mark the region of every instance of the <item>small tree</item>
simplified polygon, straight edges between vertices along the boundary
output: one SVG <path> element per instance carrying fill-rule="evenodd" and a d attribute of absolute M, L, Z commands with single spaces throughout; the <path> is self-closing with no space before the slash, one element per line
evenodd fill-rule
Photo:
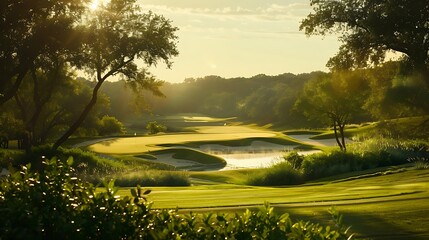
<path fill-rule="evenodd" d="M 360 90 L 360 86 L 355 86 L 353 83 L 357 82 L 361 77 L 359 72 L 350 73 L 350 72 L 335 73 L 322 75 L 314 79 L 306 84 L 302 95 L 295 104 L 295 108 L 303 112 L 309 118 L 321 121 L 329 120 L 333 126 L 336 142 L 342 151 L 346 151 L 346 146 L 344 130 L 345 126 L 349 121 L 352 115 L 360 109 L 360 95 L 363 94 Z"/>
<path fill-rule="evenodd" d="M 114 117 L 109 116 L 105 115 L 107 116 L 104 116 L 100 119 L 98 129 L 98 133 L 101 135 L 120 134 L 124 133 L 125 132 L 125 128 L 123 124 L 119 120 Z"/>
<path fill-rule="evenodd" d="M 152 121 L 147 124 L 146 129 L 147 129 L 149 134 L 156 134 L 160 132 L 165 132 L 167 129 L 167 127 L 163 125 L 156 122 L 157 121 Z"/>

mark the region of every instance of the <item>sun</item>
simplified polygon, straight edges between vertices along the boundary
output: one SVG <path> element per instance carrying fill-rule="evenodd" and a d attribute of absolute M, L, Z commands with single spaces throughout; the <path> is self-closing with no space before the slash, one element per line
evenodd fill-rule
<path fill-rule="evenodd" d="M 90 3 L 89 8 L 91 11 L 95 11 L 102 6 L 107 4 L 111 1 L 109 0 L 94 0 Z"/>
<path fill-rule="evenodd" d="M 95 11 L 98 7 L 100 3 L 99 0 L 93 0 L 89 7 L 89 8 L 91 11 Z"/>

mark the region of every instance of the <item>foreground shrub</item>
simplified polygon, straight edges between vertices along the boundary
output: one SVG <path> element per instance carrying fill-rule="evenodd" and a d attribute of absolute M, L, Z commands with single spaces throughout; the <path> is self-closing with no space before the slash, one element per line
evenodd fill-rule
<path fill-rule="evenodd" d="M 131 190 L 132 197 L 122 197 L 116 196 L 116 190 L 112 182 L 107 186 L 105 192 L 96 192 L 93 186 L 74 177 L 75 173 L 70 167 L 71 161 L 66 164 L 54 159 L 44 163 L 41 172 L 32 172 L 29 165 L 18 172 L 13 173 L 8 177 L 0 180 L 0 239 L 176 239 L 345 239 L 349 238 L 348 231 L 341 223 L 341 216 L 335 212 L 331 212 L 337 225 L 325 227 L 315 223 L 301 221 L 293 222 L 287 214 L 277 215 L 269 204 L 257 211 L 248 210 L 244 213 L 231 215 L 215 214 L 178 214 L 176 210 L 152 209 L 150 204 L 146 202 L 146 196 L 150 191 L 142 191 L 140 187 Z"/>

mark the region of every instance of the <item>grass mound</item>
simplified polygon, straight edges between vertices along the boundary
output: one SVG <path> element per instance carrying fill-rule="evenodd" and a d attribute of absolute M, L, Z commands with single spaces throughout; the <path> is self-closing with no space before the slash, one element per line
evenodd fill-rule
<path fill-rule="evenodd" d="M 98 175 L 111 174 L 116 172 L 125 170 L 128 167 L 124 163 L 112 157 L 96 155 L 94 153 L 75 148 L 69 149 L 60 147 L 56 150 L 53 149 L 48 145 L 32 148 L 32 153 L 22 156 L 21 162 L 36 162 L 44 157 L 49 159 L 55 157 L 59 159 L 64 161 L 71 157 L 73 158 L 73 167 L 80 173 L 86 175 Z"/>
<path fill-rule="evenodd" d="M 153 152 L 151 153 L 155 155 L 162 154 L 167 154 L 171 153 L 173 158 L 179 159 L 188 160 L 196 162 L 200 164 L 218 164 L 224 166 L 226 165 L 226 161 L 223 159 L 219 157 L 199 151 L 194 149 L 182 148 L 171 148 L 169 149 L 161 150 Z"/>

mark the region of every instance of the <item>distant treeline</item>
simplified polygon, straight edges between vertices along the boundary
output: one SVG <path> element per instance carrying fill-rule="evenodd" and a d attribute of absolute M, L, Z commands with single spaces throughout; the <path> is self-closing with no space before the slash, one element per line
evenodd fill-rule
<path fill-rule="evenodd" d="M 272 123 L 284 127 L 315 127 L 326 126 L 330 124 L 329 118 L 323 117 L 331 112 L 340 113 L 346 116 L 348 123 L 356 123 L 402 117 L 425 115 L 429 112 L 427 104 L 429 97 L 426 87 L 421 87 L 418 76 L 401 74 L 401 64 L 396 62 L 389 62 L 380 67 L 362 70 L 329 73 L 317 72 L 298 74 L 287 73 L 275 76 L 269 76 L 261 74 L 248 78 L 224 78 L 217 76 L 208 76 L 201 78 L 189 78 L 180 83 L 171 83 L 165 82 L 161 89 L 166 98 L 155 97 L 148 93 L 136 98 L 132 88 L 126 87 L 124 82 L 110 82 L 105 84 L 102 90 L 110 99 L 111 108 L 109 114 L 116 117 L 122 121 L 136 117 L 136 110 L 149 109 L 153 114 L 166 115 L 181 113 L 197 113 L 220 117 L 228 117 L 235 116 L 244 121 L 256 122 L 262 124 Z"/>
<path fill-rule="evenodd" d="M 149 110 L 152 114 L 167 115 L 182 113 L 198 113 L 218 117 L 238 117 L 242 120 L 263 123 L 284 123 L 303 126 L 307 124 L 307 118 L 301 113 L 293 109 L 295 103 L 305 84 L 310 80 L 324 73 L 320 72 L 315 72 L 297 75 L 288 73 L 275 76 L 259 75 L 248 78 L 224 78 L 217 76 L 208 76 L 201 78 L 189 78 L 180 83 L 173 83 L 165 82 L 161 89 L 165 96 L 164 98 L 156 97 L 148 93 L 144 94 L 144 99 L 135 96 L 131 88 L 126 87 L 125 82 L 109 82 L 103 86 L 102 90 L 110 99 L 111 109 L 109 114 L 123 121 L 135 117 L 139 114 L 137 110 Z"/>

